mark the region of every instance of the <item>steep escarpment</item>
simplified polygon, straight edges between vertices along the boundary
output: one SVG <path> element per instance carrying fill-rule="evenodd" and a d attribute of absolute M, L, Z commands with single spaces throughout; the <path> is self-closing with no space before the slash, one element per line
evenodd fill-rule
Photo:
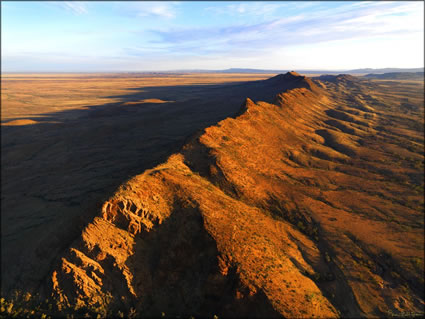
<path fill-rule="evenodd" d="M 170 156 L 166 162 L 131 179 L 118 189 L 70 248 L 57 261 L 46 286 L 47 293 L 52 293 L 60 310 L 72 309 L 104 316 L 118 313 L 160 316 L 162 312 L 169 316 L 288 317 L 384 316 L 394 313 L 423 311 L 423 257 L 423 228 L 420 195 L 411 190 L 410 184 L 417 183 L 415 171 L 406 165 L 397 170 L 390 170 L 387 163 L 392 157 L 387 137 L 394 133 L 381 129 L 389 114 L 373 104 L 367 86 L 356 86 L 359 91 L 350 96 L 347 78 L 320 78 L 315 81 L 292 72 L 264 81 L 257 88 L 273 91 L 280 87 L 282 92 L 270 98 L 271 103 L 246 99 L 238 117 L 224 120 L 192 137 L 179 153 Z M 377 136 L 382 138 L 379 149 L 370 146 Z M 408 157 L 417 160 L 421 156 L 414 147 Z M 409 203 L 400 199 L 409 195 Z"/>

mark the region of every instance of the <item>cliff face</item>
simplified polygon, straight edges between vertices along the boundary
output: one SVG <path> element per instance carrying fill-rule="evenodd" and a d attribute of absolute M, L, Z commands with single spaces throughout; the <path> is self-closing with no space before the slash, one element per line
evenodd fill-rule
<path fill-rule="evenodd" d="M 384 315 L 390 311 L 421 311 L 423 307 L 421 272 L 406 260 L 423 252 L 423 229 L 417 227 L 406 233 L 396 228 L 402 223 L 416 223 L 421 212 L 392 200 L 408 191 L 397 181 L 387 181 L 385 167 L 379 166 L 373 159 L 388 159 L 388 153 L 370 146 L 378 132 L 376 128 L 386 114 L 369 105 L 372 100 L 366 90 L 356 95 L 355 103 L 344 94 L 349 90 L 346 79 L 331 78 L 314 81 L 292 72 L 265 81 L 261 89 L 281 87 L 281 93 L 274 97 L 274 104 L 246 99 L 237 118 L 228 118 L 192 137 L 179 153 L 172 155 L 166 162 L 131 179 L 119 188 L 55 266 L 46 288 L 57 299 L 59 308 L 80 308 L 103 314 L 134 311 L 145 316 L 173 315 L 256 317 L 323 317 Z M 386 220 L 389 213 L 399 224 L 393 225 Z M 407 244 L 402 248 L 394 242 Z"/>

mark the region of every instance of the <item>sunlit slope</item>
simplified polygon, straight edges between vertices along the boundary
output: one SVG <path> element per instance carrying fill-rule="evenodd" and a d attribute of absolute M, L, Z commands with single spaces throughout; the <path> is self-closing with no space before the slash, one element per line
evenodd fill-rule
<path fill-rule="evenodd" d="M 256 317 L 290 317 L 387 316 L 391 313 L 423 312 L 423 180 L 423 132 L 409 122 L 422 120 L 415 112 L 423 112 L 423 105 L 417 104 L 412 112 L 401 117 L 389 128 L 384 124 L 392 119 L 393 106 L 386 107 L 384 96 L 373 95 L 374 85 L 348 76 L 328 77 L 312 80 L 292 72 L 264 81 L 257 89 L 273 92 L 279 86 L 283 92 L 269 99 L 274 104 L 246 99 L 238 117 L 224 120 L 191 138 L 179 153 L 171 156 L 165 163 L 134 177 L 119 188 L 55 266 L 48 284 L 60 307 L 85 308 L 105 314 L 119 310 L 129 313 L 132 308 L 144 316 L 174 315 Z M 403 160 L 395 164 L 396 154 L 403 154 Z"/>

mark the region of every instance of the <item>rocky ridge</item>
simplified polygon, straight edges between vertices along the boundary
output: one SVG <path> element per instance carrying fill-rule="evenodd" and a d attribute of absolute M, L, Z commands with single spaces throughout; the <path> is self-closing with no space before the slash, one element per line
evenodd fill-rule
<path fill-rule="evenodd" d="M 376 132 L 380 114 L 362 95 L 356 95 L 357 103 L 347 102 L 346 96 L 339 92 L 348 90 L 346 76 L 313 80 L 291 72 L 264 81 L 264 88 L 282 88 L 272 103 L 246 99 L 237 118 L 228 118 L 192 137 L 179 153 L 170 156 L 166 162 L 131 179 L 120 187 L 72 245 L 57 261 L 45 290 L 56 298 L 59 309 L 82 309 L 103 315 L 121 310 L 128 314 L 132 311 L 148 316 L 171 315 L 258 317 L 296 317 L 383 316 L 389 312 L 420 311 L 424 308 L 419 272 L 413 272 L 403 260 L 418 253 L 420 228 L 416 228 L 408 235 L 393 231 L 382 215 L 387 210 L 412 222 L 419 217 L 414 209 L 397 204 L 393 210 L 390 198 L 374 196 L 377 190 L 391 188 L 377 170 L 364 173 L 359 161 L 368 162 L 378 153 L 371 154 L 367 144 Z M 403 236 L 410 236 L 414 244 L 401 251 L 392 244 Z M 328 92 L 336 85 L 335 93 Z"/>

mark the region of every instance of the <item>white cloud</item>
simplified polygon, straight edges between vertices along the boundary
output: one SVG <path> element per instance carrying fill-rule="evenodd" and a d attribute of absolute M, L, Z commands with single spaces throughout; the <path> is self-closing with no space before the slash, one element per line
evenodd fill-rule
<path fill-rule="evenodd" d="M 171 18 L 175 18 L 177 14 L 177 8 L 178 2 L 151 2 L 148 1 L 144 2 L 138 2 L 132 6 L 136 15 L 142 17 L 152 17 Z"/>
<path fill-rule="evenodd" d="M 297 56 L 303 56 L 304 63 L 312 59 L 307 56 L 320 56 L 312 53 L 318 51 L 329 68 L 332 62 L 339 63 L 343 68 L 343 63 L 364 64 L 372 66 L 385 61 L 389 67 L 391 58 L 394 64 L 407 63 L 418 64 L 419 59 L 422 55 L 420 48 L 423 43 L 417 40 L 423 38 L 423 3 L 412 3 L 387 2 L 377 4 L 361 5 L 349 3 L 337 7 L 313 10 L 286 17 L 271 19 L 260 23 L 240 24 L 225 27 L 185 28 L 176 28 L 153 31 L 159 40 L 153 43 L 165 45 L 172 54 L 183 54 L 188 51 L 193 55 L 201 56 L 222 55 L 226 61 L 236 56 L 240 57 L 264 57 L 264 59 L 253 59 L 257 61 L 269 61 L 276 64 L 276 59 L 266 58 L 271 56 L 270 52 L 293 52 L 295 47 L 305 48 L 305 52 Z M 251 11 L 257 4 L 242 3 L 235 5 L 228 5 L 234 14 L 255 14 Z M 352 59 L 347 53 L 348 46 L 352 51 Z M 392 45 L 398 49 L 388 50 Z M 296 55 L 292 55 L 291 59 L 297 60 Z M 325 51 L 328 57 L 323 58 Z M 380 43 L 385 50 L 380 49 Z M 219 9 L 223 7 L 214 7 Z"/>
<path fill-rule="evenodd" d="M 248 15 L 257 16 L 261 16 L 261 15 L 265 16 L 273 14 L 277 10 L 282 7 L 288 5 L 284 3 L 275 3 L 253 2 L 246 2 L 244 3 L 234 4 L 230 4 L 226 6 L 213 6 L 205 8 L 206 11 L 212 12 L 218 14 L 239 15 L 250 16 Z"/>
<path fill-rule="evenodd" d="M 78 1 L 63 1 L 59 2 L 50 2 L 49 4 L 59 7 L 77 15 L 86 14 L 88 13 L 88 11 L 86 3 Z"/>

